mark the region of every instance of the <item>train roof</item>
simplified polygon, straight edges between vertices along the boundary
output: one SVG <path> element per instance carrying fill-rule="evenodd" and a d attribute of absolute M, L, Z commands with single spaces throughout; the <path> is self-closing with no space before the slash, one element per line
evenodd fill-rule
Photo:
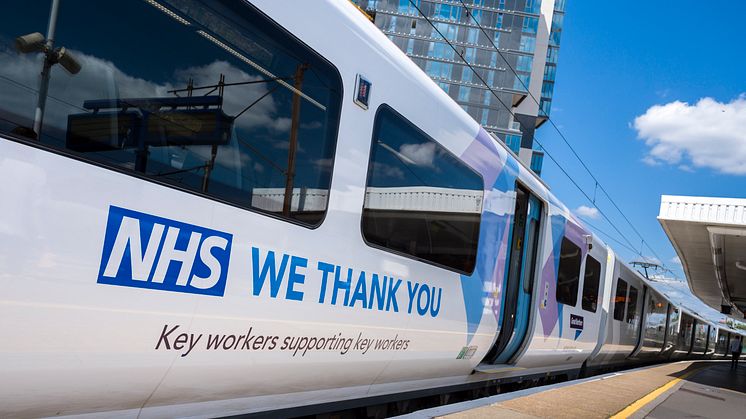
<path fill-rule="evenodd" d="M 312 47 L 323 50 L 325 56 L 332 61 L 347 61 L 336 64 L 359 67 L 361 72 L 369 70 L 377 76 L 384 74 L 392 76 L 373 80 L 378 85 L 398 86 L 406 85 L 406 89 L 386 89 L 392 91 L 405 93 L 391 95 L 392 100 L 412 106 L 412 101 L 428 104 L 428 112 L 407 112 L 405 116 L 420 128 L 456 154 L 466 149 L 483 128 L 445 92 L 436 83 L 350 2 L 326 1 L 327 7 L 319 7 L 319 3 L 310 4 L 303 2 L 296 6 L 302 8 L 301 13 L 283 15 L 284 20 L 291 19 L 294 28 L 302 39 L 328 39 L 328 25 L 344 25 L 349 37 L 342 42 L 344 48 L 328 42 Z M 593 231 L 551 192 L 549 186 L 523 163 L 504 143 L 490 135 L 489 139 L 503 154 L 504 159 L 512 159 L 519 169 L 518 179 L 535 194 L 553 207 L 553 212 L 560 213 L 567 219 L 589 233 Z M 672 304 L 703 321 L 708 321 L 681 305 L 677 305 L 653 284 L 627 263 L 617 259 L 626 267 L 636 274 L 638 278 Z M 264 11 L 280 13 L 285 6 L 276 1 L 258 0 Z M 608 252 L 617 253 L 596 234 L 592 234 L 593 246 L 601 246 Z M 308 20 L 315 15 L 326 25 L 307 25 Z M 433 120 L 449 126 L 434 133 Z M 349 62 L 349 55 L 358 57 L 353 62 Z M 358 54 L 349 54 L 350 49 L 356 50 Z M 467 138 L 463 133 L 471 133 Z"/>
<path fill-rule="evenodd" d="M 392 67 L 400 69 L 402 74 L 412 83 L 410 87 L 418 89 L 424 95 L 429 97 L 431 103 L 450 113 L 452 117 L 447 119 L 455 118 L 462 129 L 474 133 L 468 140 L 461 139 L 461 148 L 465 149 L 481 129 L 480 124 L 476 121 L 465 111 L 445 92 L 418 66 L 371 22 L 350 2 L 338 2 L 339 10 L 343 17 L 349 21 L 360 40 L 383 56 L 385 62 L 389 63 Z M 586 230 L 588 230 L 557 197 L 552 194 L 548 185 L 532 171 L 508 148 L 506 144 L 490 135 L 489 139 L 494 145 L 505 153 L 506 158 L 515 160 L 519 167 L 519 179 L 537 195 L 556 207 L 566 217 Z M 428 124 L 417 124 L 422 129 L 428 133 Z M 454 144 L 446 141 L 446 147 L 453 148 Z M 412 96 L 412 89 L 406 91 L 406 96 Z M 440 143 L 441 137 L 434 136 Z M 441 120 L 431 116 L 431 120 Z"/>

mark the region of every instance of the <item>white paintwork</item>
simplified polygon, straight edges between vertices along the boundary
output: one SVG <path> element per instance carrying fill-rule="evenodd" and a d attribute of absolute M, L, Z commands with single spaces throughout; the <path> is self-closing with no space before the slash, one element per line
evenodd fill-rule
<path fill-rule="evenodd" d="M 346 1 L 295 2 L 291 9 L 283 2 L 260 0 L 255 5 L 339 68 L 345 91 L 330 193 L 306 191 L 314 197 L 305 209 L 319 208 L 328 200 L 327 217 L 317 229 L 306 228 L 40 149 L 31 144 L 0 138 L 0 244 L 0 336 L 0 416 L 36 416 L 90 413 L 102 417 L 213 416 L 252 412 L 474 382 L 480 380 L 536 374 L 579 367 L 601 338 L 611 284 L 609 272 L 615 265 L 612 253 L 596 238 L 592 253 L 607 265 L 600 310 L 592 316 L 576 307 L 566 307 L 561 336 L 558 326 L 546 337 L 533 315 L 524 351 L 517 363 L 490 374 L 471 374 L 497 336 L 497 319 L 486 309 L 470 344 L 478 348 L 470 359 L 456 359 L 468 340 L 460 274 L 367 246 L 361 238 L 360 225 L 374 112 L 361 109 L 350 100 L 357 74 L 364 73 L 373 84 L 370 110 L 387 103 L 453 153 L 460 156 L 477 135 L 480 126 Z M 232 246 L 225 296 L 219 297 L 97 284 L 108 211 L 111 205 L 232 234 Z M 329 290 L 322 304 L 312 297 L 297 302 L 286 298 L 287 281 L 273 297 L 267 287 L 252 295 L 252 248 L 306 258 L 305 281 L 295 289 L 318 297 L 322 283 L 316 263 L 322 261 L 361 271 L 381 274 L 414 281 L 443 291 L 438 317 L 409 313 L 403 298 L 397 312 L 372 310 L 329 303 Z M 258 349 L 215 351 L 196 346 L 192 351 L 155 349 L 165 325 L 207 339 L 208 334 L 300 336 L 333 336 L 407 339 L 406 351 L 310 351 L 306 354 Z M 537 177 L 518 164 L 518 179 L 544 203 L 545 219 L 558 214 L 577 223 L 566 207 L 557 201 Z M 486 195 L 481 211 L 511 210 L 511 192 Z M 572 312 L 588 318 L 582 338 L 575 340 L 568 322 Z M 544 263 L 551 247 L 548 223 L 544 221 L 537 261 Z M 278 204 L 275 192 L 267 189 L 260 194 L 269 206 Z M 493 143 L 504 160 L 509 154 L 502 144 Z M 294 195 L 293 208 L 300 208 L 300 191 Z M 534 314 L 540 290 L 534 286 Z"/>
<path fill-rule="evenodd" d="M 612 268 L 613 275 L 607 283 L 608 291 L 606 300 L 608 304 L 605 328 L 606 332 L 600 336 L 604 339 L 599 340 L 600 347 L 596 349 L 592 358 L 588 360 L 588 365 L 597 366 L 601 364 L 622 364 L 628 356 L 632 355 L 638 344 L 645 300 L 644 287 L 644 282 L 640 275 L 622 263 L 617 258 Z M 617 284 L 619 277 L 628 283 L 628 296 L 632 286 L 638 291 L 634 318 L 628 323 L 626 309 L 622 321 L 614 319 L 613 315 Z"/>
<path fill-rule="evenodd" d="M 380 209 L 404 211 L 423 211 L 457 213 L 482 214 L 483 191 L 428 187 L 367 187 L 364 206 L 368 209 Z"/>
<path fill-rule="evenodd" d="M 537 302 L 541 301 L 544 290 L 537 285 L 533 287 L 533 302 L 531 322 L 533 331 L 530 342 L 516 365 L 527 367 L 546 367 L 557 364 L 563 364 L 579 368 L 590 355 L 596 345 L 601 327 L 604 275 L 606 270 L 607 248 L 598 238 L 594 237 L 592 249 L 589 253 L 601 264 L 602 276 L 599 283 L 599 299 L 596 312 L 594 313 L 582 309 L 582 293 L 585 280 L 583 274 L 588 255 L 582 259 L 580 270 L 581 273 L 576 306 L 565 305 L 562 319 L 561 335 L 559 322 L 553 329 L 549 336 L 545 336 L 540 319 L 541 306 Z M 579 337 L 575 340 L 575 329 L 570 327 L 570 315 L 581 315 L 585 320 L 584 328 Z M 539 244 L 543 254 L 548 254 L 551 250 L 551 242 L 548 237 L 549 223 L 544 222 L 543 239 Z"/>

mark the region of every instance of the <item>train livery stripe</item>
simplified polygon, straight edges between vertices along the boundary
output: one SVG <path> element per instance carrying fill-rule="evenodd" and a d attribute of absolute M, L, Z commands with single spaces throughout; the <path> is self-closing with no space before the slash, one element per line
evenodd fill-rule
<path fill-rule="evenodd" d="M 467 345 L 480 325 L 485 311 L 485 306 L 490 303 L 490 310 L 497 321 L 499 317 L 502 286 L 505 278 L 509 235 L 513 209 L 499 198 L 512 191 L 519 172 L 515 160 L 508 158 L 507 152 L 498 146 L 486 131 L 480 128 L 476 137 L 460 157 L 483 175 L 485 190 L 485 201 L 480 228 L 480 236 L 477 254 L 477 265 L 472 275 L 461 275 L 461 282 L 467 321 Z"/>

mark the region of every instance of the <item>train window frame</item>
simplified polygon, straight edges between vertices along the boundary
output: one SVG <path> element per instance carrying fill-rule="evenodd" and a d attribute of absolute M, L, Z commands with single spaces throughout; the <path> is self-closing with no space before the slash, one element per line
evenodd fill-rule
<path fill-rule="evenodd" d="M 49 144 L 27 135 L 9 131 L 0 131 L 0 140 L 7 140 L 71 160 L 147 182 L 249 212 L 312 230 L 319 228 L 324 222 L 328 213 L 339 141 L 339 136 L 345 93 L 345 86 L 340 70 L 334 63 L 308 44 L 294 33 L 287 29 L 251 3 L 241 3 L 237 6 L 231 3 L 221 3 L 221 7 L 229 7 L 238 18 L 246 20 L 257 18 L 256 27 L 269 28 L 267 32 L 293 44 L 283 44 L 283 48 L 294 48 L 303 52 L 327 67 L 329 80 L 333 82 L 337 93 L 329 103 L 330 115 L 328 129 L 328 137 L 334 141 L 330 147 L 327 198 L 323 212 L 317 223 L 309 223 L 238 202 L 172 182 L 165 181 L 153 175 L 118 166 L 106 161 L 92 159 L 70 149 Z M 240 7 L 244 10 L 235 10 Z"/>
<path fill-rule="evenodd" d="M 623 322 L 625 318 L 626 308 L 627 304 L 629 287 L 629 283 L 620 277 L 618 277 L 617 282 L 613 296 L 613 300 L 614 306 L 612 314 L 612 318 L 617 321 Z M 623 292 L 623 300 L 619 301 L 620 293 L 620 287 L 623 283 L 624 294 Z M 619 316 L 616 314 L 619 313 Z"/>
<path fill-rule="evenodd" d="M 584 269 L 582 296 L 582 309 L 589 312 L 596 313 L 598 309 L 598 305 L 600 288 L 601 268 L 602 269 L 601 263 L 595 258 L 589 254 L 588 254 L 586 258 Z M 598 269 L 595 276 L 592 277 L 595 284 L 595 301 L 592 303 L 586 304 L 587 298 L 591 294 L 586 292 L 589 278 L 588 273 L 589 261 L 593 264 L 597 265 Z"/>
<path fill-rule="evenodd" d="M 564 235 L 561 244 L 560 257 L 556 281 L 557 286 L 556 291 L 556 302 L 574 307 L 577 305 L 578 293 L 580 290 L 580 274 L 583 262 L 581 248 L 576 244 Z M 573 260 L 572 266 L 565 264 L 567 273 L 574 275 L 574 279 L 567 281 L 569 286 L 567 295 L 560 292 L 560 277 L 563 272 L 563 260 L 562 255 L 564 250 L 571 250 L 575 254 L 570 256 Z M 574 247 L 574 249 L 568 249 L 565 245 Z"/>
<path fill-rule="evenodd" d="M 367 246 L 403 257 L 464 275 L 472 275 L 476 269 L 479 244 L 481 237 L 481 224 L 483 212 L 481 205 L 477 224 L 476 239 L 474 247 L 473 263 L 470 270 L 464 270 L 428 259 L 394 248 L 379 244 L 369 239 L 366 235 L 366 213 L 365 202 L 372 175 L 372 164 L 377 144 L 376 140 L 379 134 L 382 115 L 388 113 L 422 138 L 433 143 L 462 166 L 478 177 L 481 187 L 480 191 L 483 202 L 484 196 L 484 180 L 482 174 L 475 169 L 403 115 L 390 105 L 386 103 L 381 103 L 375 112 L 368 157 L 368 165 L 365 184 L 364 200 L 361 207 L 360 230 L 363 241 Z"/>
<path fill-rule="evenodd" d="M 527 252 L 529 257 L 529 263 L 525 264 L 526 268 L 529 271 L 523 274 L 529 273 L 528 279 L 523 282 L 523 291 L 530 296 L 534 288 L 534 283 L 539 273 L 540 267 L 538 263 L 539 257 L 540 256 L 539 252 L 543 242 L 543 230 L 546 216 L 544 212 L 546 203 L 542 199 L 537 196 L 532 194 L 540 205 L 538 219 L 532 218 L 527 228 L 528 231 L 534 231 L 534 238 L 531 242 L 532 247 L 530 252 Z"/>

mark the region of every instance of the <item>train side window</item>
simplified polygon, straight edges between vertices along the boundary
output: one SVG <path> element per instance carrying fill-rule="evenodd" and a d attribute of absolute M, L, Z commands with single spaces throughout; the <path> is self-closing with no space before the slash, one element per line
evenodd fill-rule
<path fill-rule="evenodd" d="M 582 257 L 580 248 L 572 242 L 566 238 L 563 238 L 561 249 L 557 283 L 557 302 L 568 305 L 575 306 L 577 299 L 581 260 Z"/>
<path fill-rule="evenodd" d="M 376 114 L 362 217 L 362 231 L 367 244 L 422 260 L 466 274 L 472 273 L 475 267 L 483 196 L 483 181 L 481 176 L 439 144 L 387 105 L 382 105 Z"/>
<path fill-rule="evenodd" d="M 627 323 L 633 323 L 637 317 L 636 309 L 637 309 L 638 294 L 638 290 L 635 286 L 630 286 L 629 293 L 629 297 L 627 303 L 627 312 L 626 319 Z"/>
<path fill-rule="evenodd" d="M 320 225 L 327 208 L 342 96 L 342 81 L 334 66 L 246 2 L 181 0 L 137 1 L 118 2 L 114 7 L 101 7 L 93 0 L 60 3 L 54 47 L 64 48 L 64 59 L 52 58 L 48 93 L 39 99 L 47 107 L 43 119 L 34 116 L 45 54 L 38 46 L 44 35 L 31 36 L 17 49 L 12 40 L 46 27 L 51 1 L 9 0 L 8 9 L 15 11 L 0 16 L 0 131 L 29 139 L 31 143 L 62 151 L 66 154 L 230 204 L 263 212 L 308 226 Z"/>
<path fill-rule="evenodd" d="M 589 255 L 586 260 L 584 280 L 582 299 L 582 308 L 587 311 L 596 313 L 597 309 L 599 286 L 601 271 L 601 265 L 597 260 Z"/>
<path fill-rule="evenodd" d="M 627 294 L 628 286 L 627 282 L 620 278 L 618 278 L 614 301 L 614 306 L 613 317 L 615 320 L 622 321 L 624 320 L 624 312 L 627 300 Z"/>
<path fill-rule="evenodd" d="M 670 314 L 668 334 L 673 337 L 678 335 L 679 331 L 678 327 L 679 327 L 680 314 L 678 308 L 673 307 L 673 305 L 670 305 L 671 309 L 671 314 Z M 674 341 L 671 339 L 672 343 Z"/>

